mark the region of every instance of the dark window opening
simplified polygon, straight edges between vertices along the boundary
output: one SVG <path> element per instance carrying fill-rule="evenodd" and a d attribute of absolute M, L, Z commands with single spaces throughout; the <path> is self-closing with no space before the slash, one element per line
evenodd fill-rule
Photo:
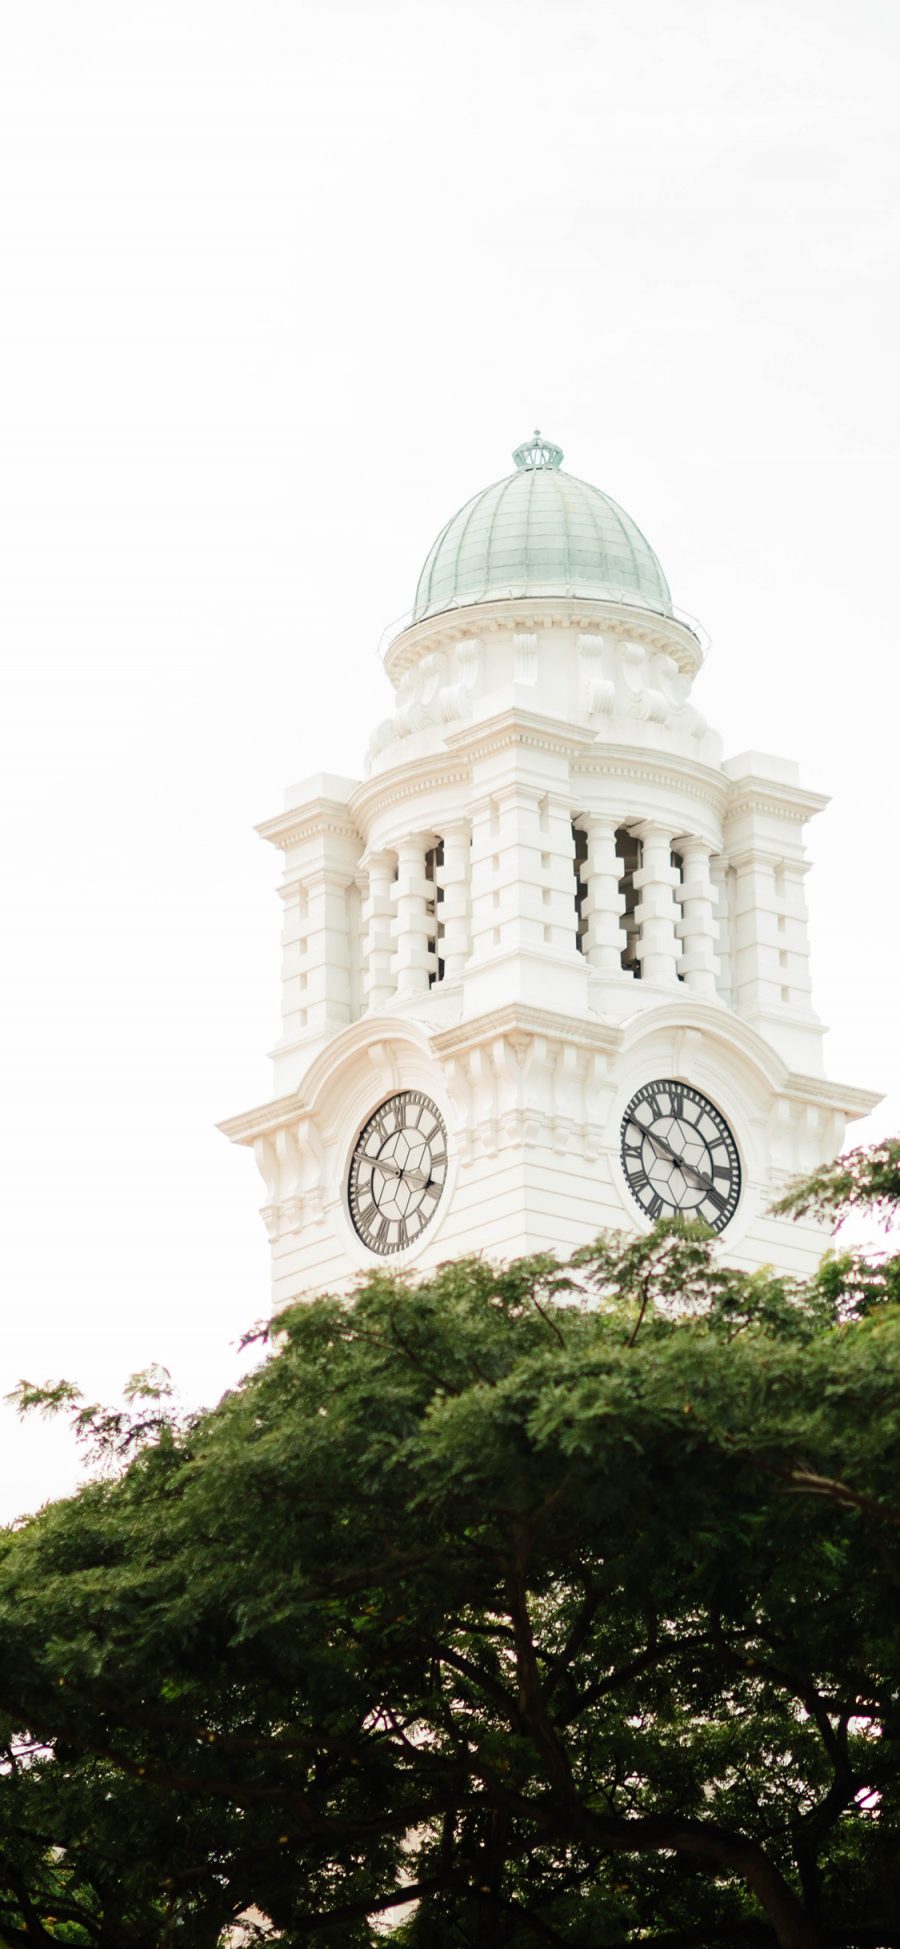
<path fill-rule="evenodd" d="M 444 861 L 444 847 L 442 839 L 438 839 L 434 847 L 427 849 L 425 857 L 425 876 L 432 890 L 428 905 L 430 929 L 428 939 L 428 950 L 434 960 L 429 974 L 429 989 L 444 978 L 444 961 L 439 950 L 443 939 L 444 925 L 440 910 L 443 900 L 443 894 L 438 877 Z"/>
<path fill-rule="evenodd" d="M 678 873 L 679 884 L 684 885 L 684 863 L 682 855 L 673 848 L 670 853 L 671 866 Z M 679 968 L 677 972 L 677 978 L 682 981 L 686 978 Z M 679 905 L 679 913 L 682 911 Z M 681 950 L 679 949 L 679 959 Z"/>
<path fill-rule="evenodd" d="M 621 954 L 622 969 L 636 979 L 641 979 L 641 964 L 638 952 L 640 941 L 640 929 L 635 919 L 639 897 L 634 885 L 634 876 L 642 866 L 642 842 L 625 828 L 619 828 L 615 836 L 616 851 L 623 869 L 619 882 L 619 892 L 623 902 L 622 924 L 626 935 L 626 943 Z"/>
<path fill-rule="evenodd" d="M 575 909 L 575 946 L 583 955 L 587 950 L 587 918 L 585 912 L 587 889 L 586 881 L 582 871 L 588 856 L 588 844 L 587 833 L 573 821 L 573 859 L 575 879 L 574 905 Z"/>

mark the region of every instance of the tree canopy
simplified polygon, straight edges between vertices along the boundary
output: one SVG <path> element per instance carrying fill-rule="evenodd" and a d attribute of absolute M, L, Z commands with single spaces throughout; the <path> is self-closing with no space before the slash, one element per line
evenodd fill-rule
<path fill-rule="evenodd" d="M 0 1944 L 81 1944 L 87 1949 L 209 1949 L 253 1941 L 357 1949 L 390 1938 L 401 1949 L 568 1944 L 574 1949 L 891 1949 L 900 1944 L 900 1259 L 887 1253 L 835 1252 L 812 1281 L 729 1270 L 702 1229 L 669 1222 L 637 1242 L 609 1234 L 565 1264 L 542 1256 L 499 1270 L 473 1257 L 415 1281 L 380 1271 L 350 1296 L 295 1305 L 264 1331 L 267 1357 L 214 1411 L 179 1422 L 154 1376 L 138 1377 L 127 1413 L 103 1413 L 64 1386 L 22 1389 L 22 1404 L 69 1410 L 98 1465 L 93 1480 L 3 1535 L 0 1559 Z M 795 1204 L 832 1212 L 900 1201 L 900 1143 L 842 1159 L 793 1195 Z"/>

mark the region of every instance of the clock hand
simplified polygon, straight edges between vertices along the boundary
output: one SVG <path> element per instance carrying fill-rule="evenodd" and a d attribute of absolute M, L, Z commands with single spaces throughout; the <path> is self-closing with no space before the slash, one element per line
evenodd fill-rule
<path fill-rule="evenodd" d="M 715 1189 L 714 1181 L 685 1161 L 680 1159 L 680 1168 L 687 1182 L 695 1188 L 711 1191 Z"/>
<path fill-rule="evenodd" d="M 642 1124 L 635 1118 L 631 1118 L 629 1127 L 636 1131 L 642 1141 L 646 1139 L 650 1144 L 656 1156 L 661 1157 L 668 1154 L 665 1146 L 662 1140 L 655 1136 L 651 1129 Z"/>
<path fill-rule="evenodd" d="M 686 1180 L 692 1187 L 708 1191 L 715 1189 L 714 1182 L 689 1163 L 663 1139 L 655 1135 L 651 1130 L 643 1132 L 657 1157 L 675 1163 L 681 1171 Z"/>
<path fill-rule="evenodd" d="M 395 1178 L 407 1184 L 418 1188 L 427 1186 L 431 1181 L 422 1170 L 417 1168 L 411 1169 L 401 1167 L 391 1160 L 377 1160 L 372 1167 L 391 1178 Z"/>
<path fill-rule="evenodd" d="M 681 1165 L 682 1161 L 681 1157 L 665 1140 L 658 1136 L 650 1129 L 642 1130 L 642 1135 L 647 1139 L 657 1158 L 672 1162 Z"/>

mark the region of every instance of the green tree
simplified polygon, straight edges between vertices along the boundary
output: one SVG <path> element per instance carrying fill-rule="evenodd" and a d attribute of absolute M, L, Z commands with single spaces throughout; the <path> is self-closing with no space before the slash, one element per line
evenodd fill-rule
<path fill-rule="evenodd" d="M 96 1480 L 4 1535 L 1 1571 L 0 1943 L 150 1949 L 271 1940 L 364 1949 L 391 1923 L 398 1949 L 567 1943 L 577 1949 L 891 1949 L 900 1943 L 900 1491 L 900 1260 L 847 1249 L 807 1283 L 728 1270 L 700 1230 L 669 1223 L 637 1243 L 610 1234 L 565 1266 L 541 1257 L 498 1271 L 472 1258 L 418 1282 L 378 1273 L 349 1300 L 324 1298 L 281 1315 L 262 1365 L 212 1412 L 179 1425 L 155 1376 L 139 1379 L 128 1414 L 103 1414 L 62 1388 L 23 1390 L 24 1405 L 68 1407 L 101 1466 Z M 900 1143 L 841 1160 L 795 1194 L 794 1204 L 833 1212 L 900 1201 Z"/>

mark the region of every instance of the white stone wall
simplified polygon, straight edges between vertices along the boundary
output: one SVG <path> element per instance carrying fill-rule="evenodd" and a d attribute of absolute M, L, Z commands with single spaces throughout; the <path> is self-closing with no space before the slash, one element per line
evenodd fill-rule
<path fill-rule="evenodd" d="M 645 1225 L 618 1162 L 621 1115 L 633 1091 L 656 1076 L 689 1081 L 716 1104 L 733 1130 L 741 1160 L 743 1195 L 719 1247 L 732 1263 L 810 1270 L 823 1248 L 819 1229 L 769 1217 L 767 1206 L 787 1177 L 837 1152 L 847 1119 L 864 1113 L 876 1098 L 822 1082 L 821 1028 L 811 1006 L 803 825 L 826 801 L 801 789 L 793 765 L 752 752 L 722 764 L 718 740 L 689 699 L 700 646 L 685 626 L 609 604 L 509 602 L 468 609 L 407 630 L 387 653 L 397 706 L 375 733 L 365 782 L 324 775 L 292 790 L 286 810 L 259 830 L 284 853 L 284 1004 L 272 1102 L 222 1127 L 254 1151 L 263 1176 L 276 1304 L 326 1286 L 344 1287 L 376 1260 L 354 1233 L 346 1203 L 347 1168 L 357 1133 L 378 1103 L 399 1088 L 423 1089 L 440 1106 L 450 1137 L 448 1182 L 436 1215 L 416 1245 L 390 1262 L 424 1268 L 469 1249 L 508 1257 L 536 1249 L 571 1250 L 608 1225 L 639 1230 Z M 624 966 L 624 833 L 642 848 L 633 883 L 637 978 Z"/>

